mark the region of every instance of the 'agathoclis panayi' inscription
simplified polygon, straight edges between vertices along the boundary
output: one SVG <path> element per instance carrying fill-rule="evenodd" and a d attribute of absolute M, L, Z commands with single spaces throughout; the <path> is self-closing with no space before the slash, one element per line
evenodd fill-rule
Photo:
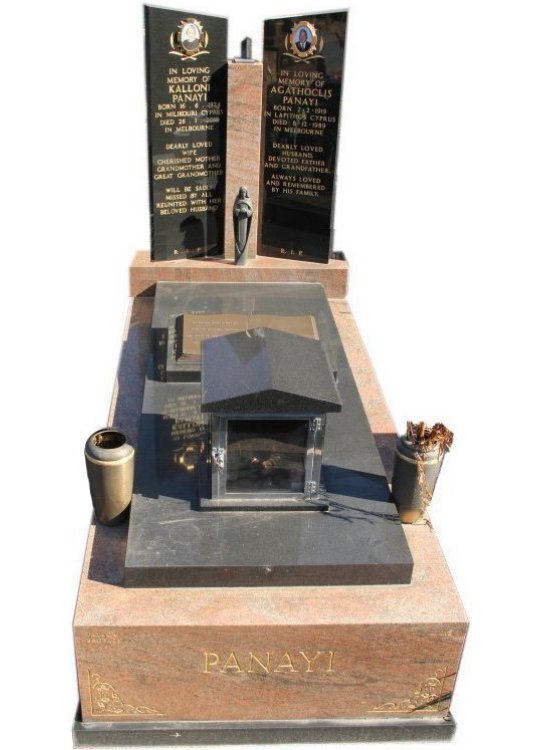
<path fill-rule="evenodd" d="M 332 220 L 339 121 L 347 16 L 347 12 L 334 12 L 293 18 L 272 19 L 265 22 L 264 29 L 263 136 L 261 146 L 262 175 L 260 204 L 262 209 L 258 254 L 327 263 L 332 247 Z"/>

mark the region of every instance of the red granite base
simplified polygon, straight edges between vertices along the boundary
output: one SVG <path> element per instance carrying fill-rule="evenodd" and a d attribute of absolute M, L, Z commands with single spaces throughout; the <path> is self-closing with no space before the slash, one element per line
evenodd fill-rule
<path fill-rule="evenodd" d="M 406 721 L 447 716 L 467 630 L 467 619 L 431 525 L 404 527 L 415 564 L 411 585 L 373 586 L 188 589 L 127 589 L 121 585 L 127 528 L 91 527 L 74 621 L 77 666 L 83 722 L 114 722 L 346 720 L 392 718 Z M 145 354 L 153 300 L 138 297 L 130 310 L 110 421 L 136 437 L 143 385 Z M 338 301 L 330 303 L 385 465 L 389 468 L 396 433 L 370 362 L 346 302 Z"/>

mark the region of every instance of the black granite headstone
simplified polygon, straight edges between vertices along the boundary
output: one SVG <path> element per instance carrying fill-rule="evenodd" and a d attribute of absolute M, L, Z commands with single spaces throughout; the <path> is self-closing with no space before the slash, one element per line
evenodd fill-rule
<path fill-rule="evenodd" d="M 227 75 L 227 19 L 187 12 L 145 6 L 147 89 L 152 260 L 160 260 L 219 255 L 223 254 Z"/>
<path fill-rule="evenodd" d="M 262 174 L 260 203 L 262 207 L 258 253 L 262 255 L 327 263 L 332 249 L 332 221 L 339 122 L 347 16 L 347 12 L 331 12 L 322 14 L 266 20 L 264 27 L 263 136 L 261 143 Z"/>

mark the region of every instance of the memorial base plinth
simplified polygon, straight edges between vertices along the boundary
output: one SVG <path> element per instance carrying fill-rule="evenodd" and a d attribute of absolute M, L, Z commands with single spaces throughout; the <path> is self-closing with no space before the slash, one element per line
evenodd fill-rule
<path fill-rule="evenodd" d="M 348 273 L 348 262 L 344 259 L 333 258 L 326 264 L 259 256 L 248 259 L 246 266 L 236 266 L 232 260 L 221 258 L 205 258 L 171 261 L 151 261 L 149 251 L 137 251 L 129 269 L 130 296 L 153 295 L 157 281 L 213 283 L 213 282 L 298 283 L 318 283 L 322 284 L 329 299 L 343 299 L 347 296 Z"/>
<path fill-rule="evenodd" d="M 73 727 L 76 746 L 128 746 L 272 743 L 448 739 L 454 730 L 450 706 L 468 626 L 468 622 L 431 524 L 403 527 L 415 565 L 410 585 L 201 588 L 126 588 L 123 578 L 128 525 L 113 528 L 91 525 L 74 622 L 74 629 L 81 712 Z M 154 299 L 146 297 L 134 299 L 125 333 L 110 422 L 137 440 Z M 333 300 L 330 306 L 387 475 L 391 472 L 396 432 L 369 360 L 345 300 Z"/>
<path fill-rule="evenodd" d="M 445 718 L 411 719 L 369 719 L 322 721 L 315 720 L 282 722 L 278 721 L 252 722 L 136 722 L 130 723 L 114 722 L 102 723 L 81 721 L 79 711 L 73 726 L 73 739 L 75 748 L 94 747 L 151 747 L 155 746 L 190 747 L 200 745 L 239 745 L 348 742 L 437 741 L 451 740 L 457 726 L 450 712 Z"/>

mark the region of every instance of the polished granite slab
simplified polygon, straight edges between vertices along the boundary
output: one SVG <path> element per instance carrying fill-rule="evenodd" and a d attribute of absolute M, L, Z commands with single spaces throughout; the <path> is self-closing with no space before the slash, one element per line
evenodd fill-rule
<path fill-rule="evenodd" d="M 157 284 L 152 326 L 155 345 L 150 352 L 139 433 L 138 457 L 125 564 L 125 586 L 191 586 L 405 584 L 411 581 L 413 562 L 394 504 L 390 500 L 384 469 L 322 286 L 311 284 Z M 197 460 L 206 460 L 207 426 L 200 409 L 201 389 L 200 382 L 167 382 L 161 353 L 166 352 L 168 323 L 171 316 L 186 313 L 212 314 L 242 312 L 315 316 L 321 342 L 337 374 L 338 387 L 343 400 L 343 411 L 328 415 L 322 475 L 329 511 L 252 512 L 200 511 Z"/>

